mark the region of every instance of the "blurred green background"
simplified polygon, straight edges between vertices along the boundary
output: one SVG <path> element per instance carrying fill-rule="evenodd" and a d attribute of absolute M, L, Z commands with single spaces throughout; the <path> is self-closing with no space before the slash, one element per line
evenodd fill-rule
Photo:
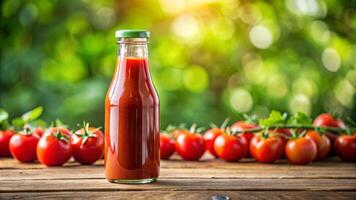
<path fill-rule="evenodd" d="M 38 0 L 34 1 L 16 0 L 6 0 L 1 2 L 0 42 L 1 50 L 0 87 L 0 106 L 9 111 L 12 117 L 16 116 L 38 105 L 43 105 L 45 109 L 43 118 L 50 121 L 59 118 L 72 126 L 84 120 L 103 127 L 104 113 L 104 97 L 112 77 L 117 51 L 117 46 L 114 36 L 115 30 L 133 28 L 148 29 L 151 33 L 149 54 L 152 76 L 161 100 L 161 116 L 162 128 L 170 123 L 193 122 L 203 125 L 213 122 L 220 123 L 226 116 L 236 120 L 243 113 L 255 114 L 261 117 L 265 116 L 273 109 L 293 113 L 302 111 L 313 117 L 322 112 L 332 112 L 344 118 L 350 117 L 356 120 L 356 5 L 355 1 L 323 0 L 283 0 L 266 2 L 262 1 L 212 0 L 128 0 L 118 1 L 96 0 Z"/>

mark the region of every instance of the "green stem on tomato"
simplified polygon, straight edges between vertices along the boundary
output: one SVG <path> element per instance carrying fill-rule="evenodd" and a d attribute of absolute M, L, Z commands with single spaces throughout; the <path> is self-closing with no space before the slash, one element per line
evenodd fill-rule
<path fill-rule="evenodd" d="M 224 130 L 224 128 L 225 130 L 230 120 L 229 118 L 226 118 L 221 125 L 221 127 L 220 128 Z"/>
<path fill-rule="evenodd" d="M 239 131 L 234 131 L 235 134 L 248 132 L 252 132 L 253 133 L 262 131 L 267 128 L 270 129 L 282 128 L 295 129 L 306 129 L 311 130 L 318 129 L 322 129 L 326 131 L 329 131 L 337 133 L 341 133 L 341 132 L 345 133 L 347 130 L 347 129 L 332 127 L 321 127 L 310 125 L 302 125 L 304 124 L 296 125 L 288 125 L 282 124 L 280 125 L 274 125 L 266 127 L 253 128 L 251 129 Z"/>

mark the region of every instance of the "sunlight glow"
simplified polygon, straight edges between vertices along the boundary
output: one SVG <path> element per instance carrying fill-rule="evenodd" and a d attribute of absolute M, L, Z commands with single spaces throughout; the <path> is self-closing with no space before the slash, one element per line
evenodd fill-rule
<path fill-rule="evenodd" d="M 175 19 L 175 20 L 172 25 L 172 30 L 175 35 L 188 43 L 189 42 L 195 42 L 199 37 L 199 26 L 198 22 L 195 17 L 194 17 L 190 15 L 182 15 Z"/>
<path fill-rule="evenodd" d="M 160 0 L 161 7 L 164 12 L 169 13 L 178 13 L 184 10 L 186 6 L 186 4 L 185 0 Z"/>

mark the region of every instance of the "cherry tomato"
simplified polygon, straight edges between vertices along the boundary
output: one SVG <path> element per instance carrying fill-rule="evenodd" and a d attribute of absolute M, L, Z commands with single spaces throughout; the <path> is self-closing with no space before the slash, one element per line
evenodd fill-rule
<path fill-rule="evenodd" d="M 282 139 L 284 148 L 287 143 L 288 141 L 288 139 L 291 135 L 291 133 L 289 129 L 285 128 L 278 128 L 273 130 L 273 134 L 278 136 Z M 286 158 L 285 153 L 285 151 L 283 151 L 281 158 Z"/>
<path fill-rule="evenodd" d="M 70 135 L 69 137 L 70 132 L 66 132 L 67 129 L 60 128 L 60 129 L 56 128 L 52 128 L 42 136 L 38 143 L 37 148 L 37 155 L 39 162 L 47 166 L 61 166 L 69 160 L 71 156 L 71 154 Z"/>
<path fill-rule="evenodd" d="M 339 119 L 335 119 L 333 116 L 328 113 L 322 113 L 324 114 L 320 114 L 318 117 L 317 116 L 313 122 L 313 125 L 318 126 L 335 127 L 340 127 L 340 125 L 345 126 L 343 122 Z M 343 128 L 342 126 L 341 128 Z"/>
<path fill-rule="evenodd" d="M 66 128 L 64 127 L 52 127 L 48 130 L 47 131 L 47 132 L 54 133 L 59 132 L 63 135 L 65 135 L 69 138 L 71 138 L 72 134 L 73 133 Z"/>
<path fill-rule="evenodd" d="M 276 128 L 278 129 L 274 129 L 273 131 L 275 134 L 279 134 L 281 136 L 285 138 L 287 138 L 291 136 L 291 133 L 289 129 L 287 128 Z"/>
<path fill-rule="evenodd" d="M 193 133 L 186 133 L 184 134 L 179 134 L 176 141 L 176 150 L 179 155 L 185 160 L 199 160 L 204 153 L 205 151 L 205 143 L 203 138 L 201 135 Z"/>
<path fill-rule="evenodd" d="M 11 155 L 9 147 L 9 142 L 11 138 L 14 134 L 15 133 L 11 130 L 3 130 L 1 131 L 0 132 L 0 157 L 10 157 Z"/>
<path fill-rule="evenodd" d="M 234 131 L 246 131 L 250 129 L 258 128 L 258 126 L 254 124 L 245 122 L 246 121 L 237 121 L 231 126 L 231 130 Z M 241 135 L 246 139 L 247 143 L 248 146 L 250 142 L 250 141 L 254 135 L 254 133 L 250 132 L 246 132 Z M 249 150 L 248 149 L 246 156 L 244 157 L 251 157 Z"/>
<path fill-rule="evenodd" d="M 234 136 L 234 135 L 223 134 L 219 136 L 215 139 L 214 146 L 215 151 L 220 158 L 226 161 L 237 161 L 246 156 L 248 149 L 246 138 L 241 135 Z"/>
<path fill-rule="evenodd" d="M 285 149 L 285 153 L 287 158 L 292 164 L 301 165 L 305 165 L 310 163 L 316 158 L 317 154 L 317 146 L 313 140 L 303 137 L 300 138 L 292 139 L 287 142 Z"/>
<path fill-rule="evenodd" d="M 183 134 L 187 134 L 191 133 L 187 130 L 183 129 L 177 129 L 173 131 L 172 134 L 174 138 L 178 138 L 179 135 Z"/>
<path fill-rule="evenodd" d="M 36 134 L 39 138 L 43 136 L 42 135 L 44 134 L 44 129 L 41 127 L 37 127 L 33 128 L 31 125 L 27 124 L 24 125 L 24 130 L 27 131 L 31 130 L 32 132 L 32 134 Z"/>
<path fill-rule="evenodd" d="M 271 163 L 281 158 L 282 155 L 284 150 L 285 144 L 281 137 L 277 136 L 270 135 L 269 137 L 265 138 L 262 134 L 258 134 L 253 137 L 250 142 L 249 147 L 251 155 L 258 161 L 260 162 L 267 163 Z"/>
<path fill-rule="evenodd" d="M 205 147 L 209 152 L 210 153 L 216 157 L 218 157 L 214 149 L 214 143 L 216 138 L 220 135 L 224 133 L 224 130 L 220 128 L 212 128 L 210 129 L 204 133 Z"/>
<path fill-rule="evenodd" d="M 44 133 L 44 129 L 40 127 L 37 127 L 36 129 L 35 127 L 34 134 L 36 134 L 40 137 L 42 137 Z"/>
<path fill-rule="evenodd" d="M 329 153 L 330 149 L 330 142 L 329 138 L 325 135 L 320 135 L 318 132 L 314 131 L 308 131 L 306 135 L 305 134 L 305 138 L 312 139 L 315 143 L 317 147 L 317 155 L 315 159 L 317 161 L 325 160 L 327 157 Z"/>
<path fill-rule="evenodd" d="M 10 140 L 9 146 L 12 156 L 19 161 L 25 163 L 29 163 L 33 162 L 37 159 L 36 148 L 40 137 L 37 134 L 33 133 L 24 133 L 20 132 L 20 133 L 14 135 Z"/>
<path fill-rule="evenodd" d="M 343 161 L 350 162 L 356 162 L 356 135 L 355 133 L 352 135 L 345 135 L 339 136 L 335 142 L 335 149 L 337 154 Z"/>
<path fill-rule="evenodd" d="M 335 118 L 331 115 L 327 113 L 322 113 L 324 114 L 320 114 L 317 118 L 316 117 L 313 123 L 314 126 L 328 127 L 345 128 L 346 128 L 346 126 L 344 122 L 340 119 L 337 119 Z M 335 140 L 337 139 L 338 135 L 332 132 L 325 132 L 326 136 L 329 138 L 331 146 L 332 147 L 334 147 Z M 330 149 L 329 155 L 335 155 L 335 152 L 333 148 Z"/>
<path fill-rule="evenodd" d="M 161 133 L 160 136 L 160 158 L 163 159 L 169 159 L 170 155 L 171 157 L 175 151 L 175 145 L 176 145 L 174 140 L 167 134 Z"/>
<path fill-rule="evenodd" d="M 92 164 L 101 158 L 103 154 L 104 140 L 104 136 L 102 132 L 99 128 L 91 127 L 90 128 L 88 123 L 83 128 L 76 131 L 73 135 L 71 139 L 71 151 L 73 156 L 76 161 L 84 165 L 90 165 Z"/>

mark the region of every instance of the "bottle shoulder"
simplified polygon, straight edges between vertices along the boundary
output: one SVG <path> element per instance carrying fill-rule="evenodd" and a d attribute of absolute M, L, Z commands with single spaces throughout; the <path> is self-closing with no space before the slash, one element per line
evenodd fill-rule
<path fill-rule="evenodd" d="M 109 90 L 106 96 L 105 103 L 110 105 L 125 106 L 150 106 L 159 105 L 159 98 L 157 93 L 155 89 L 149 90 L 142 89 L 140 90 L 136 90 L 121 88 L 114 88 L 110 90 Z"/>

